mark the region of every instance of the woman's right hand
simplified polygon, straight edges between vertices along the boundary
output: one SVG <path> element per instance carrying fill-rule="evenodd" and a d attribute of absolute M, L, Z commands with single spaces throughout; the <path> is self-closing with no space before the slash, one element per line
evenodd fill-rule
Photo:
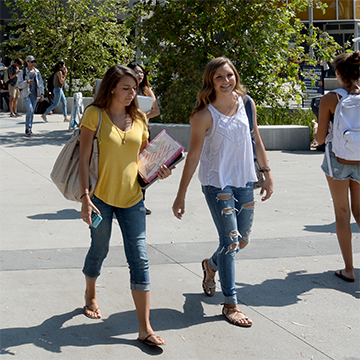
<path fill-rule="evenodd" d="M 182 216 L 185 212 L 185 198 L 181 196 L 178 195 L 175 200 L 172 207 L 174 216 L 181 220 Z"/>
<path fill-rule="evenodd" d="M 92 220 L 91 222 L 92 212 L 95 211 L 100 215 L 102 214 L 99 211 L 92 202 L 89 196 L 90 195 L 85 195 L 82 201 L 81 216 L 82 220 L 90 226 L 92 226 Z"/>

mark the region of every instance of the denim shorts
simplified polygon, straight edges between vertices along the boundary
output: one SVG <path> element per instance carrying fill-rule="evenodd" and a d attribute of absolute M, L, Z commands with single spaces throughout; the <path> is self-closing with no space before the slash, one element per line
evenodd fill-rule
<path fill-rule="evenodd" d="M 360 183 L 360 166 L 352 165 L 347 165 L 339 163 L 336 158 L 330 147 L 330 162 L 333 174 L 333 178 L 336 180 L 345 180 L 350 179 L 359 183 Z M 326 151 L 324 157 L 321 167 L 326 175 L 330 176 L 329 168 L 328 163 Z"/>

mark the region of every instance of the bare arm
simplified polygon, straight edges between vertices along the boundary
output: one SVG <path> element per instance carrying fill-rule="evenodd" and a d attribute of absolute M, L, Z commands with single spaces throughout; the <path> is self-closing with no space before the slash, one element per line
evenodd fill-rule
<path fill-rule="evenodd" d="M 151 89 L 149 89 L 149 96 L 153 98 L 153 100 L 152 109 L 148 112 L 146 113 L 147 119 L 149 119 L 158 116 L 160 113 L 159 107 L 156 99 L 155 95 Z"/>
<path fill-rule="evenodd" d="M 67 73 L 67 69 L 65 67 L 64 74 L 62 71 L 58 71 L 57 74 L 60 84 L 63 84 L 65 81 Z"/>
<path fill-rule="evenodd" d="M 79 180 L 82 197 L 81 199 L 82 205 L 81 212 L 81 216 L 84 221 L 92 227 L 91 214 L 93 210 L 100 214 L 100 212 L 91 201 L 89 193 L 89 167 L 90 159 L 92 152 L 92 146 L 95 133 L 83 125 L 81 130 L 80 141 L 79 164 Z"/>
<path fill-rule="evenodd" d="M 261 168 L 269 169 L 269 163 L 267 157 L 266 151 L 259 132 L 257 121 L 257 117 L 256 108 L 254 102 L 252 101 L 253 110 L 254 114 L 254 125 L 255 147 L 255 154 Z M 272 194 L 274 189 L 273 186 L 273 179 L 271 171 L 264 171 L 265 179 L 261 190 L 259 195 L 263 195 L 265 190 L 265 195 L 260 199 L 263 201 L 269 199 Z"/>
<path fill-rule="evenodd" d="M 194 115 L 191 121 L 191 137 L 189 151 L 187 156 L 180 183 L 178 191 L 177 196 L 173 204 L 173 212 L 176 218 L 180 219 L 185 212 L 185 197 L 188 186 L 197 167 L 200 157 L 203 145 L 205 139 L 206 131 L 211 127 L 212 123 L 212 118 L 210 113 L 206 108 Z"/>
<path fill-rule="evenodd" d="M 313 132 L 315 140 L 320 144 L 323 144 L 325 141 L 327 133 L 330 120 L 334 113 L 338 101 L 336 93 L 328 93 L 327 95 L 323 96 L 320 102 L 318 125 L 315 120 L 313 122 L 314 128 L 314 132 Z"/>
<path fill-rule="evenodd" d="M 11 74 L 9 73 L 8 75 L 10 79 L 12 79 L 18 75 L 21 71 L 21 69 L 18 69 L 16 73 L 15 74 Z"/>

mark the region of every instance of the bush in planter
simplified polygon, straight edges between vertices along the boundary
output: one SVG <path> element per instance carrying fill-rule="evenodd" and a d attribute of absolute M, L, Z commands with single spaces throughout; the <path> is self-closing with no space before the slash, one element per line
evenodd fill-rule
<path fill-rule="evenodd" d="M 316 118 L 313 112 L 309 109 L 305 109 L 297 108 L 299 109 L 289 108 L 277 108 L 261 107 L 257 107 L 257 115 L 258 125 L 296 125 L 311 126 L 311 121 Z"/>

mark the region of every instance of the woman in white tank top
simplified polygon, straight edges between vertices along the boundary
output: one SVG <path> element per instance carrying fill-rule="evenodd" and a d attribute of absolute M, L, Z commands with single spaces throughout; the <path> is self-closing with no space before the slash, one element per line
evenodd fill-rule
<path fill-rule="evenodd" d="M 232 62 L 228 58 L 221 57 L 213 60 L 206 66 L 203 78 L 203 85 L 198 95 L 197 103 L 190 117 L 191 125 L 191 142 L 178 191 L 173 207 L 174 215 L 180 220 L 185 211 L 185 193 L 200 160 L 199 177 L 203 191 L 219 235 L 219 246 L 210 259 L 204 259 L 202 265 L 204 276 L 202 286 L 206 296 L 213 296 L 215 292 L 215 272 L 219 271 L 222 292 L 225 298 L 222 313 L 230 323 L 239 326 L 248 327 L 252 325 L 252 321 L 239 310 L 235 282 L 235 254 L 248 243 L 252 225 L 254 206 L 253 184 L 257 180 L 254 165 L 254 156 L 248 120 L 245 110 L 244 104 L 246 92 L 240 85 L 239 76 Z M 254 118 L 255 153 L 266 179 L 261 189 L 262 201 L 268 200 L 273 192 L 273 181 L 264 147 L 257 126 L 255 106 L 251 98 L 247 97 L 252 103 Z"/>

